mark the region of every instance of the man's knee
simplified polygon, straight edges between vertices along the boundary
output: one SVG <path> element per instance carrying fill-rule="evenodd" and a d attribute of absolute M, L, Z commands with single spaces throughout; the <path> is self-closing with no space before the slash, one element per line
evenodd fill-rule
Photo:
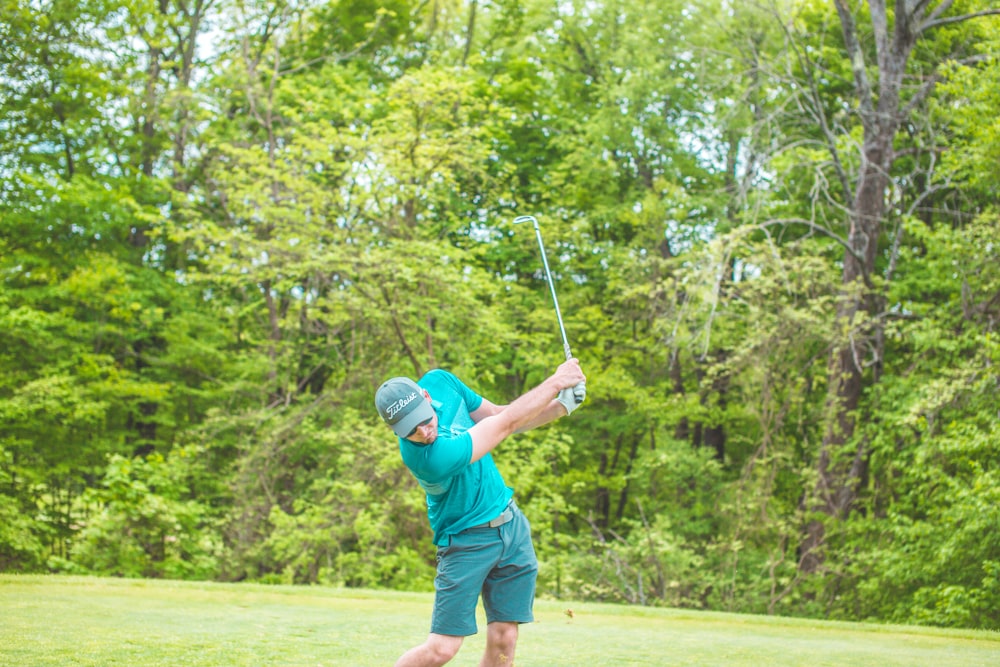
<path fill-rule="evenodd" d="M 424 645 L 433 656 L 436 663 L 443 665 L 455 657 L 462 645 L 463 641 L 463 637 L 457 636 L 435 634 L 431 633 Z"/>
<path fill-rule="evenodd" d="M 512 651 L 517 642 L 518 634 L 518 624 L 510 622 L 493 622 L 488 625 L 488 630 L 487 635 L 488 643 L 499 648 L 507 649 Z"/>

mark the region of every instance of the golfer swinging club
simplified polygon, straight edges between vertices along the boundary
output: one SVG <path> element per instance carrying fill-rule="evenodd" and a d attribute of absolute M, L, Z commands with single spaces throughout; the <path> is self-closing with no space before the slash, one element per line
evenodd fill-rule
<path fill-rule="evenodd" d="M 585 377 L 576 358 L 570 358 L 542 383 L 507 405 L 496 405 L 474 392 L 453 374 L 443 370 L 431 370 L 416 382 L 404 377 L 389 378 L 376 392 L 375 401 L 379 415 L 399 437 L 401 458 L 427 494 L 428 517 L 437 549 L 436 593 L 429 636 L 424 643 L 407 651 L 396 663 L 396 667 L 438 667 L 450 661 L 459 651 L 465 637 L 477 633 L 475 610 L 481 593 L 487 619 L 487 641 L 481 667 L 512 667 L 520 623 L 533 622 L 533 605 L 538 566 L 531 539 L 529 522 L 513 502 L 513 489 L 507 487 L 492 458 L 491 451 L 508 436 L 540 426 L 572 412 L 583 401 Z"/>

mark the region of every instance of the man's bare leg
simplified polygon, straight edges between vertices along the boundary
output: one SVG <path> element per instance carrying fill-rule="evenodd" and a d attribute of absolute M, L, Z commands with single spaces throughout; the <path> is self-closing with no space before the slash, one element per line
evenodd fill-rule
<path fill-rule="evenodd" d="M 450 661 L 457 653 L 463 642 L 463 637 L 431 633 L 424 643 L 409 650 L 397 660 L 394 667 L 440 667 Z"/>
<path fill-rule="evenodd" d="M 511 622 L 494 622 L 487 625 L 487 643 L 480 667 L 513 667 L 515 650 L 518 637 L 518 624 Z"/>

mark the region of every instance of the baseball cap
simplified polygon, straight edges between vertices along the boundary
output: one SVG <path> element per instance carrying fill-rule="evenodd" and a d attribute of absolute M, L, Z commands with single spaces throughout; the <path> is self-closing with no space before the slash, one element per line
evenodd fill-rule
<path fill-rule="evenodd" d="M 391 427 L 397 436 L 404 438 L 422 422 L 434 417 L 433 408 L 423 394 L 423 389 L 410 379 L 405 377 L 395 377 L 386 381 L 380 386 L 375 395 L 375 404 L 380 417 Z"/>

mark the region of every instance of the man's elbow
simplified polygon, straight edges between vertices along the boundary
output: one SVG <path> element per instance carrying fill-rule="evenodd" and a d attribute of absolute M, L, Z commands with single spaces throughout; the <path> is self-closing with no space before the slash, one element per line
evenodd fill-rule
<path fill-rule="evenodd" d="M 519 424 L 502 413 L 483 420 L 470 430 L 473 440 L 473 453 L 471 461 L 474 462 L 488 453 L 505 439 L 514 433 Z"/>

